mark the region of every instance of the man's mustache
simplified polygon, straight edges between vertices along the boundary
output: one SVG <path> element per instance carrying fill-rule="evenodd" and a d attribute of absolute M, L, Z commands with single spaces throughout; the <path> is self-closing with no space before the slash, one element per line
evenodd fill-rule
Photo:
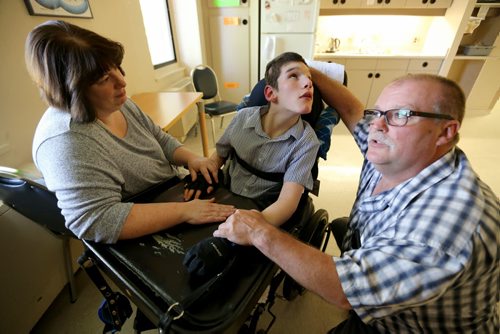
<path fill-rule="evenodd" d="M 368 142 L 372 141 L 372 140 L 377 142 L 380 143 L 384 144 L 388 146 L 393 146 L 393 144 L 392 140 L 380 132 L 370 132 L 368 135 Z"/>

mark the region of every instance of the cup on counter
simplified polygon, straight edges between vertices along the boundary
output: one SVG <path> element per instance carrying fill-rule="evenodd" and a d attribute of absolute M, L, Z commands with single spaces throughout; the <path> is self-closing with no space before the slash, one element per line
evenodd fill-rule
<path fill-rule="evenodd" d="M 340 46 L 340 39 L 331 37 L 333 38 L 329 38 L 328 45 L 328 47 L 326 51 L 328 53 L 333 53 L 338 51 Z"/>

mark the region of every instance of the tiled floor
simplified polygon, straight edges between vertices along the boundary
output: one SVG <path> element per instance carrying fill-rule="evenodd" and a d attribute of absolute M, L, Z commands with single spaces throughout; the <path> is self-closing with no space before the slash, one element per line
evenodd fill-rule
<path fill-rule="evenodd" d="M 321 180 L 320 197 L 313 197 L 316 208 L 324 208 L 329 212 L 330 218 L 348 215 L 352 203 L 354 199 L 361 163 L 361 157 L 353 140 L 344 127 L 341 126 L 334 131 L 332 146 L 328 156 L 328 161 L 321 161 L 319 179 Z M 58 333 L 98 333 L 102 331 L 101 324 L 96 315 L 96 311 L 102 299 L 95 287 L 91 285 L 84 273 L 79 272 L 76 278 L 78 285 L 79 297 L 76 303 L 70 304 L 66 291 L 62 292 L 33 330 L 33 334 Z M 324 333 L 344 317 L 345 313 L 330 305 L 311 293 L 307 293 L 292 302 L 278 300 L 272 311 L 277 315 L 277 320 L 270 333 Z M 496 136 L 484 138 L 480 136 L 475 137 L 464 135 L 461 140 L 460 145 L 468 155 L 478 173 L 492 188 L 498 194 L 500 190 L 500 182 L 497 176 L 498 167 L 496 166 L 500 161 L 500 139 Z M 189 135 L 184 144 L 194 150 L 200 151 L 200 138 Z M 132 325 L 133 321 L 129 320 L 120 333 L 133 333 Z M 326 253 L 337 254 L 338 250 L 331 240 Z M 266 327 L 270 317 L 263 316 L 261 320 L 262 328 Z M 476 126 L 481 126 L 481 121 L 476 121 Z M 219 136 L 222 131 L 218 129 Z"/>

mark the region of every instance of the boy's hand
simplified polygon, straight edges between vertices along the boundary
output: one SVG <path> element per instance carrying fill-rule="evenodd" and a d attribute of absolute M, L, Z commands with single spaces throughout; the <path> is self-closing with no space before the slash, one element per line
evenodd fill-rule
<path fill-rule="evenodd" d="M 203 240 L 188 249 L 183 260 L 183 263 L 186 267 L 189 273 L 199 278 L 208 278 L 213 276 L 222 271 L 236 254 L 237 250 L 236 246 L 226 239 L 222 238 L 210 237 Z"/>
<path fill-rule="evenodd" d="M 194 181 L 191 175 L 187 175 L 184 179 L 184 200 L 187 201 L 194 199 L 205 198 L 215 190 L 219 182 L 213 182 L 210 178 L 210 183 L 200 174 L 202 173 L 197 173 Z"/>

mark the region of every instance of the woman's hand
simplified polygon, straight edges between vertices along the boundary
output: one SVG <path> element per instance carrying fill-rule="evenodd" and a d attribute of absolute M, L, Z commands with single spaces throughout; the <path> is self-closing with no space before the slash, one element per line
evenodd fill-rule
<path fill-rule="evenodd" d="M 211 185 L 212 182 L 211 174 L 214 181 L 218 183 L 218 173 L 219 167 L 215 161 L 209 158 L 196 156 L 188 160 L 188 168 L 192 178 L 196 181 L 197 172 L 200 172 Z"/>
<path fill-rule="evenodd" d="M 215 203 L 214 199 L 204 200 L 195 199 L 195 200 L 188 202 L 184 203 L 186 209 L 184 213 L 185 219 L 182 220 L 193 225 L 200 224 L 218 222 L 224 221 L 231 215 L 235 212 L 235 207 L 231 205 L 219 204 Z"/>
<path fill-rule="evenodd" d="M 198 176 L 198 172 L 201 173 L 210 186 L 214 183 L 219 183 L 218 176 L 219 166 L 216 161 L 212 159 L 201 157 L 196 156 L 188 160 L 188 167 L 191 177 L 192 182 L 196 181 Z M 186 188 L 184 192 L 184 200 L 187 201 L 193 198 L 198 199 L 203 192 L 200 190 L 190 189 Z M 209 186 L 206 191 L 208 195 L 213 191 L 214 187 Z"/>
<path fill-rule="evenodd" d="M 211 158 L 199 156 L 182 146 L 181 146 L 174 151 L 174 161 L 176 165 L 188 167 L 192 182 L 196 181 L 198 172 L 202 175 L 209 185 L 212 185 L 219 182 L 218 176 L 218 172 L 224 161 L 219 159 L 218 158 L 215 152 Z M 199 198 L 202 192 L 189 189 L 184 192 L 184 198 L 186 201 L 192 198 Z M 213 191 L 213 187 L 208 187 L 207 193 L 211 193 Z"/>

